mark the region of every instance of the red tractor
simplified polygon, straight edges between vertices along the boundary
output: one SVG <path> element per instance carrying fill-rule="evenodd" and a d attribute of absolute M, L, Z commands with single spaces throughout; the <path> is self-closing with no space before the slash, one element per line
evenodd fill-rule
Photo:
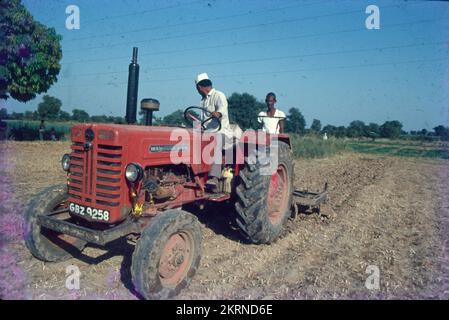
<path fill-rule="evenodd" d="M 129 75 L 127 109 L 127 125 L 95 124 L 75 124 L 71 131 L 71 153 L 63 156 L 62 167 L 67 173 L 67 182 L 62 185 L 50 187 L 32 201 L 26 214 L 26 227 L 25 240 L 28 248 L 35 257 L 44 261 L 63 261 L 79 254 L 88 243 L 104 245 L 123 236 L 135 241 L 131 270 L 132 280 L 137 291 L 146 299 L 163 299 L 172 297 L 189 284 L 199 265 L 202 245 L 202 232 L 196 216 L 184 210 L 186 205 L 198 204 L 234 202 L 236 211 L 236 223 L 245 237 L 253 243 L 266 244 L 275 240 L 280 234 L 284 223 L 291 213 L 293 171 L 292 156 L 288 135 L 267 136 L 264 142 L 241 139 L 232 146 L 235 163 L 222 165 L 232 176 L 225 178 L 228 188 L 211 189 L 207 184 L 210 164 L 194 162 L 191 155 L 180 163 L 173 163 L 171 156 L 174 152 L 187 152 L 194 148 L 194 129 L 186 129 L 189 135 L 182 145 L 173 140 L 172 134 L 176 127 L 151 126 L 152 111 L 159 109 L 159 103 L 153 99 L 142 99 L 141 107 L 146 113 L 146 126 L 135 125 L 138 75 L 137 52 L 135 47 Z M 249 155 L 250 143 L 258 148 L 271 145 L 274 137 L 277 142 L 277 166 L 271 175 L 260 173 L 271 164 Z M 188 108 L 185 113 L 186 119 L 196 118 L 192 108 Z M 210 142 L 201 142 L 200 151 L 210 146 Z"/>

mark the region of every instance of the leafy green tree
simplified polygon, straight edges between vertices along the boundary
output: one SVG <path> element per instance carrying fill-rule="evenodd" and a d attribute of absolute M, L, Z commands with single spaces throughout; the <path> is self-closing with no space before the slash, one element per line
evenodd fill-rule
<path fill-rule="evenodd" d="M 43 101 L 38 105 L 38 112 L 41 119 L 48 119 L 53 120 L 58 118 L 61 109 L 62 103 L 59 99 L 48 95 L 44 95 L 43 97 Z"/>
<path fill-rule="evenodd" d="M 294 133 L 304 133 L 305 131 L 306 122 L 304 117 L 298 108 L 290 108 L 289 113 L 286 118 L 285 129 L 287 132 Z"/>
<path fill-rule="evenodd" d="M 347 134 L 345 126 L 338 126 L 335 131 L 335 136 L 338 138 L 342 138 L 346 136 Z"/>
<path fill-rule="evenodd" d="M 179 109 L 170 114 L 167 115 L 161 119 L 156 119 L 156 120 L 155 124 L 169 126 L 182 126 L 189 127 L 193 126 L 191 121 L 187 121 L 184 117 L 184 111 Z M 193 111 L 193 115 L 200 119 L 200 117 L 197 113 Z"/>
<path fill-rule="evenodd" d="M 59 117 L 58 117 L 60 121 L 70 121 L 71 119 L 71 117 L 69 113 L 65 111 L 61 110 L 59 113 Z"/>
<path fill-rule="evenodd" d="M 165 116 L 162 120 L 162 124 L 165 125 L 181 126 L 183 125 L 187 126 L 188 124 L 184 118 L 182 110 L 177 110 L 172 113 Z"/>
<path fill-rule="evenodd" d="M 365 127 L 365 132 L 367 137 L 371 138 L 373 140 L 380 137 L 380 127 L 378 124 L 374 123 L 370 123 L 369 125 Z"/>
<path fill-rule="evenodd" d="M 446 127 L 442 125 L 440 125 L 434 128 L 435 135 L 440 137 L 442 140 L 449 141 L 449 127 Z"/>
<path fill-rule="evenodd" d="M 364 122 L 359 120 L 355 120 L 350 123 L 346 131 L 348 137 L 355 138 L 361 137 L 365 135 L 365 124 Z"/>
<path fill-rule="evenodd" d="M 19 101 L 24 102 L 31 100 L 38 94 L 45 92 L 57 81 L 57 76 L 60 70 L 60 61 L 62 54 L 60 42 L 62 37 L 57 35 L 54 28 L 48 28 L 42 24 L 34 20 L 32 16 L 19 0 L 0 1 L 0 98 L 5 99 L 11 97 Z"/>
<path fill-rule="evenodd" d="M 392 121 L 387 121 L 382 125 L 380 127 L 380 133 L 382 137 L 392 139 L 398 138 L 401 134 L 402 130 L 402 123 L 396 120 Z"/>
<path fill-rule="evenodd" d="M 10 117 L 11 119 L 18 120 L 23 120 L 24 118 L 24 113 L 22 113 L 12 112 L 11 116 Z"/>
<path fill-rule="evenodd" d="M 322 127 L 321 122 L 321 121 L 317 119 L 313 119 L 312 123 L 310 128 L 312 132 L 318 133 L 320 132 Z"/>
<path fill-rule="evenodd" d="M 108 123 L 121 124 L 125 124 L 126 122 L 124 117 L 116 116 L 108 116 Z"/>
<path fill-rule="evenodd" d="M 37 120 L 39 119 L 39 115 L 37 111 L 25 111 L 24 115 L 24 119 L 27 120 Z"/>
<path fill-rule="evenodd" d="M 105 123 L 109 122 L 109 120 L 107 116 L 105 115 L 95 115 L 90 117 L 90 121 L 97 123 Z"/>
<path fill-rule="evenodd" d="M 321 130 L 321 131 L 323 134 L 326 133 L 329 135 L 335 136 L 336 134 L 337 127 L 333 125 L 328 125 L 324 126 Z"/>
<path fill-rule="evenodd" d="M 228 99 L 228 110 L 231 123 L 238 124 L 242 130 L 250 129 L 250 128 L 255 130 L 259 128 L 259 124 L 257 119 L 258 113 L 266 109 L 265 104 L 258 101 L 253 95 L 246 93 L 241 94 L 237 93 L 233 93 Z"/>
<path fill-rule="evenodd" d="M 90 119 L 89 114 L 85 111 L 81 109 L 73 109 L 72 111 L 72 115 L 71 119 L 74 121 L 81 122 L 88 122 Z"/>

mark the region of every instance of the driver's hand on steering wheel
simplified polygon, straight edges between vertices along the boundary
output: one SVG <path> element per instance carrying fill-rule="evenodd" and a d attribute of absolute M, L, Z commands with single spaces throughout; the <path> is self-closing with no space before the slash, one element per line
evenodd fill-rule
<path fill-rule="evenodd" d="M 222 116 L 220 112 L 215 112 L 217 111 L 211 113 L 212 118 L 213 117 L 216 118 L 220 118 Z"/>

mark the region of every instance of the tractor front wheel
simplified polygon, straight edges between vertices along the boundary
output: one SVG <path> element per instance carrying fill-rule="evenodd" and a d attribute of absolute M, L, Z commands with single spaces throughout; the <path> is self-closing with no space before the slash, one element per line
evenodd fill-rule
<path fill-rule="evenodd" d="M 67 206 L 67 187 L 65 184 L 52 186 L 46 189 L 32 200 L 25 215 L 25 233 L 24 238 L 27 247 L 33 255 L 40 260 L 52 262 L 64 261 L 80 253 L 86 245 L 86 241 L 56 232 L 43 227 L 37 224 L 37 216 L 49 213 L 53 211 L 61 209 Z M 67 212 L 67 220 L 71 219 Z"/>
<path fill-rule="evenodd" d="M 159 214 L 153 218 L 148 226 L 144 229 L 133 253 L 131 270 L 133 283 L 137 291 L 146 299 L 167 299 L 176 295 L 189 284 L 197 269 L 201 258 L 202 235 L 200 225 L 196 217 L 188 212 L 181 210 L 168 210 Z"/>

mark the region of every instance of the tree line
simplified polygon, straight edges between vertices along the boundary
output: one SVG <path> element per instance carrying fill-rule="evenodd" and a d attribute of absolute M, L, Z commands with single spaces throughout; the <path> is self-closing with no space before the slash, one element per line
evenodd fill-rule
<path fill-rule="evenodd" d="M 9 115 L 5 108 L 0 109 L 0 119 L 19 120 L 44 120 L 64 122 L 72 121 L 75 122 L 88 122 L 111 123 L 125 124 L 125 120 L 124 117 L 117 116 L 95 115 L 90 116 L 84 109 L 78 108 L 73 109 L 71 113 L 65 111 L 61 109 L 62 103 L 60 99 L 48 95 L 44 95 L 41 103 L 38 104 L 37 111 L 13 112 Z"/>
<path fill-rule="evenodd" d="M 314 119 L 308 128 L 306 121 L 299 108 L 293 107 L 288 110 L 285 121 L 285 129 L 287 133 L 304 134 L 325 134 L 339 138 L 368 138 L 372 139 L 381 138 L 395 139 L 400 138 L 412 138 L 426 140 L 433 140 L 438 139 L 449 141 L 449 127 L 439 125 L 431 131 L 424 129 L 407 132 L 403 130 L 403 125 L 399 120 L 386 121 L 382 124 L 372 123 L 367 124 L 360 120 L 354 120 L 347 126 L 336 126 L 329 124 L 322 126 L 320 119 Z M 23 113 L 15 113 L 7 114 L 6 108 L 0 109 L 0 119 L 31 120 L 39 120 L 85 122 L 112 123 L 125 124 L 125 117 L 117 116 L 95 115 L 91 116 L 84 110 L 79 108 L 73 109 L 71 114 L 61 109 L 62 103 L 58 98 L 45 95 L 35 111 L 27 111 Z M 266 110 L 266 105 L 251 94 L 245 93 L 233 93 L 228 99 L 229 114 L 231 122 L 239 125 L 243 130 L 250 129 L 257 129 L 259 125 L 257 119 L 259 112 Z M 189 122 L 184 119 L 183 107 L 163 117 L 154 117 L 154 125 L 181 126 L 189 126 Z M 143 125 L 143 114 L 139 112 L 140 118 L 139 123 Z"/>

